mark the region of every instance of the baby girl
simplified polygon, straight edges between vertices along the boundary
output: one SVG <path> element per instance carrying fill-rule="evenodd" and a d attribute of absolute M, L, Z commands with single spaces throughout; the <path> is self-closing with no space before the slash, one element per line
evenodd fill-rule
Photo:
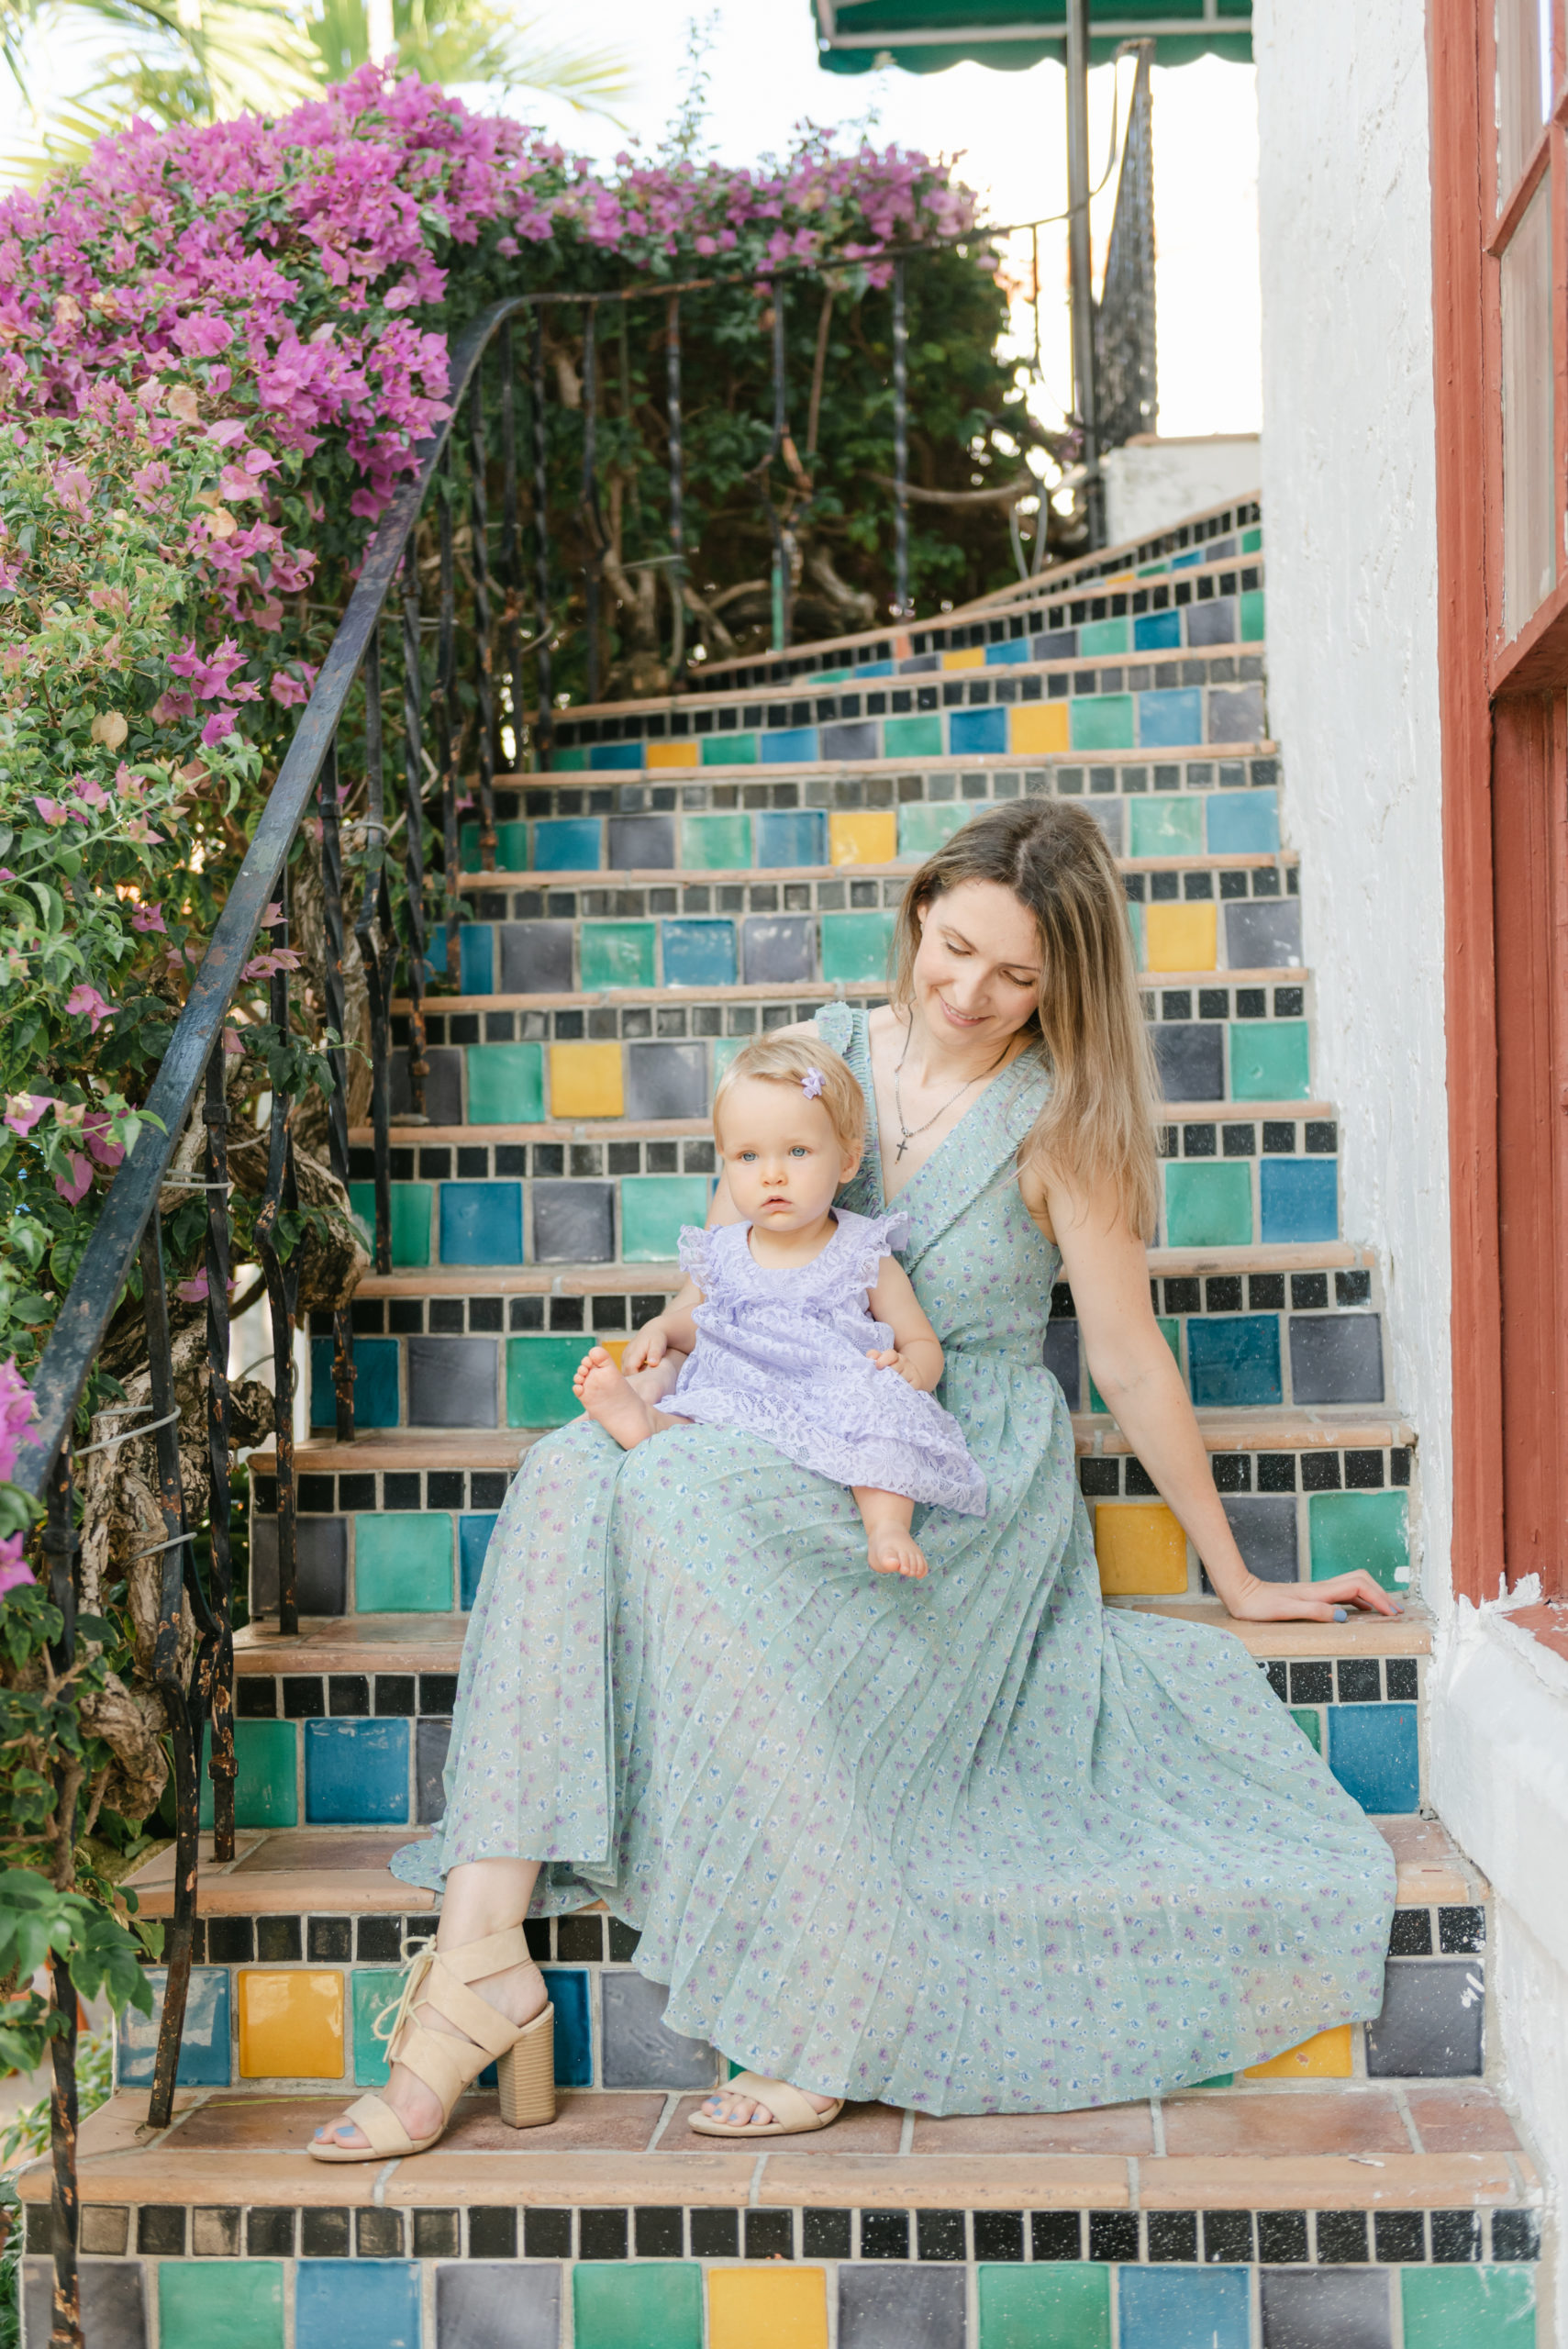
<path fill-rule="evenodd" d="M 577 1371 L 574 1388 L 586 1412 L 628 1450 L 653 1434 L 695 1422 L 747 1427 L 798 1464 L 850 1487 L 863 1520 L 872 1569 L 919 1578 L 928 1564 L 910 1531 L 915 1500 L 983 1515 L 986 1487 L 957 1423 L 932 1397 L 944 1368 L 942 1350 L 892 1248 L 906 1238 L 907 1217 L 865 1218 L 832 1205 L 836 1192 L 861 1164 L 865 1119 L 861 1091 L 846 1063 L 817 1039 L 796 1034 L 759 1038 L 738 1052 L 715 1091 L 714 1128 L 730 1198 L 742 1221 L 681 1234 L 680 1259 L 688 1284 L 642 1335 L 656 1333 L 687 1356 L 664 1408 L 640 1396 L 601 1347 L 592 1349 Z"/>

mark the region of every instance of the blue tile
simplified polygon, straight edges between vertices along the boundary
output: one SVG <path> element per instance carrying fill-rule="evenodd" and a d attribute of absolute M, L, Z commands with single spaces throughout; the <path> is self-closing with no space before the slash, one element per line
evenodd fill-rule
<path fill-rule="evenodd" d="M 299 2261 L 295 2282 L 295 2349 L 421 2349 L 421 2270 L 419 2263 L 376 2259 L 311 2259 Z"/>
<path fill-rule="evenodd" d="M 762 763 L 800 763 L 814 761 L 819 756 L 816 728 L 806 727 L 763 733 L 761 738 L 761 755 Z"/>
<path fill-rule="evenodd" d="M 396 1340 L 358 1338 L 353 1342 L 355 1420 L 357 1430 L 395 1426 L 399 1423 L 398 1347 Z M 330 1428 L 335 1424 L 336 1402 L 332 1378 L 333 1340 L 326 1337 L 310 1339 L 311 1427 Z"/>
<path fill-rule="evenodd" d="M 1337 1159 L 1325 1157 L 1296 1158 L 1262 1158 L 1260 1166 L 1261 1238 L 1266 1242 L 1331 1240 L 1339 1236 Z"/>
<path fill-rule="evenodd" d="M 522 1187 L 519 1183 L 444 1183 L 439 1193 L 439 1262 L 449 1265 L 515 1265 L 522 1264 Z"/>
<path fill-rule="evenodd" d="M 230 1991 L 228 1967 L 197 1965 L 191 1969 L 177 2076 L 178 2086 L 228 2086 L 230 2082 Z M 122 2087 L 151 2086 L 168 1969 L 150 1966 L 145 1975 L 153 1994 L 153 2012 L 150 2018 L 128 2008 L 116 2024 L 117 2077 Z"/>
<path fill-rule="evenodd" d="M 1027 662 L 1030 658 L 1030 651 L 1027 640 L 1018 637 L 999 644 L 990 644 L 985 649 L 985 662 L 987 666 Z"/>
<path fill-rule="evenodd" d="M 1207 797 L 1207 837 L 1209 853 L 1277 852 L 1280 843 L 1276 791 L 1271 789 L 1249 789 L 1229 793 L 1214 793 Z"/>
<path fill-rule="evenodd" d="M 826 815 L 818 810 L 771 810 L 759 813 L 754 818 L 757 864 L 759 868 L 818 865 L 828 863 Z"/>
<path fill-rule="evenodd" d="M 486 1551 L 496 1519 L 495 1514 L 462 1515 L 459 1520 L 460 1608 L 464 1612 L 471 1610 L 476 1598 Z"/>
<path fill-rule="evenodd" d="M 583 1969 L 541 1968 L 555 2010 L 553 2040 L 556 2085 L 562 2087 L 584 2087 L 593 2084 L 593 2058 L 588 1974 Z"/>
<path fill-rule="evenodd" d="M 1411 1813 L 1418 1808 L 1419 1786 L 1417 1709 L 1413 1704 L 1375 1703 L 1362 1705 L 1338 1705 L 1328 1708 L 1328 1763 L 1332 1774 L 1364 1810 L 1377 1814 Z"/>
<path fill-rule="evenodd" d="M 737 979 L 737 952 L 734 922 L 721 919 L 665 919 L 662 924 L 663 981 L 666 985 L 700 986 L 731 985 Z"/>
<path fill-rule="evenodd" d="M 1007 711 L 1004 708 L 954 710 L 950 722 L 950 749 L 953 755 L 998 754 L 1007 751 Z"/>
<path fill-rule="evenodd" d="M 402 1824 L 408 1820 L 409 1729 L 407 1720 L 316 1719 L 305 1723 L 306 1811 L 307 1824 Z"/>
<path fill-rule="evenodd" d="M 592 745 L 589 754 L 589 766 L 593 771 L 641 770 L 644 755 L 640 743 Z"/>
<path fill-rule="evenodd" d="M 550 818 L 539 820 L 534 826 L 533 869 L 539 871 L 598 870 L 601 864 L 601 823 L 595 818 Z"/>
<path fill-rule="evenodd" d="M 1134 649 L 1140 651 L 1180 648 L 1182 641 L 1180 611 L 1173 609 L 1136 618 L 1134 621 Z"/>
<path fill-rule="evenodd" d="M 1145 691 L 1136 696 L 1139 707 L 1139 744 L 1144 748 L 1185 746 L 1202 743 L 1202 696 L 1199 688 L 1172 688 Z"/>
<path fill-rule="evenodd" d="M 1250 2349 L 1250 2277 L 1245 2267 L 1123 2266 L 1118 2275 L 1119 2349 Z"/>
<path fill-rule="evenodd" d="M 856 665 L 854 674 L 856 680 L 888 676 L 895 674 L 895 663 L 889 660 Z"/>
<path fill-rule="evenodd" d="M 495 992 L 494 963 L 494 930 L 489 924 L 469 923 L 462 926 L 459 932 L 461 990 L 464 995 L 482 995 Z"/>
<path fill-rule="evenodd" d="M 1188 1319 L 1187 1329 L 1189 1375 L 1194 1402 L 1200 1407 L 1279 1406 L 1283 1398 L 1278 1320 L 1271 1314 Z"/>

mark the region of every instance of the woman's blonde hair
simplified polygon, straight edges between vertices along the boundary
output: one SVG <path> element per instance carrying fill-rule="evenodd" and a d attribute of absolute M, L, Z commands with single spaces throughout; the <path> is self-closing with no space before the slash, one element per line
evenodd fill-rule
<path fill-rule="evenodd" d="M 893 940 L 891 991 L 896 1006 L 910 1007 L 922 914 L 943 895 L 969 882 L 987 882 L 1007 888 L 1036 922 L 1042 966 L 1037 1009 L 1029 1025 L 1038 1028 L 1052 1077 L 1051 1096 L 1019 1152 L 1022 1165 L 1053 1166 L 1079 1192 L 1113 1189 L 1131 1227 L 1148 1240 L 1154 1232 L 1160 1197 L 1154 1130 L 1158 1079 L 1140 996 L 1125 890 L 1101 829 L 1089 809 L 1070 800 L 1026 800 L 995 807 L 960 829 L 912 877 L 902 902 Z"/>
<path fill-rule="evenodd" d="M 781 1033 L 758 1037 L 744 1045 L 721 1075 L 713 1096 L 712 1113 L 716 1140 L 719 1139 L 720 1108 L 728 1093 L 740 1082 L 761 1080 L 789 1085 L 805 1097 L 817 1099 L 829 1119 L 834 1135 L 845 1155 L 859 1161 L 864 1148 L 865 1109 L 861 1087 L 844 1060 L 821 1040 L 797 1035 Z M 818 1081 L 807 1094 L 806 1087 L 814 1076 Z"/>

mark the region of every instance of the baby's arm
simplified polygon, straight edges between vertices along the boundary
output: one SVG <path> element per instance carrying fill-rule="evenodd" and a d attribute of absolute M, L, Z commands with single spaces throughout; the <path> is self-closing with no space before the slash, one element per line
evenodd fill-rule
<path fill-rule="evenodd" d="M 910 1385 L 927 1393 L 935 1389 L 943 1375 L 944 1358 L 940 1343 L 918 1303 L 906 1274 L 892 1256 L 880 1260 L 876 1284 L 869 1292 L 869 1305 L 876 1319 L 892 1327 L 895 1351 L 870 1353 L 876 1366 L 895 1369 Z"/>
<path fill-rule="evenodd" d="M 628 1341 L 621 1360 L 624 1374 L 656 1366 L 671 1350 L 688 1354 L 695 1349 L 697 1335 L 692 1309 L 703 1302 L 703 1292 L 689 1279 L 659 1315 L 645 1323 Z"/>

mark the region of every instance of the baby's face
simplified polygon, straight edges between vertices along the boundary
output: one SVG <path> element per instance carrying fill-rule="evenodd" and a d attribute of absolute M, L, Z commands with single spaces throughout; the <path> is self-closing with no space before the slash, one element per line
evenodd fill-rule
<path fill-rule="evenodd" d="M 740 1215 L 758 1228 L 784 1232 L 805 1229 L 826 1214 L 840 1184 L 852 1174 L 859 1160 L 843 1152 L 825 1108 L 793 1085 L 759 1079 L 740 1082 L 726 1094 L 717 1141 L 724 1161 L 730 1196 Z"/>

